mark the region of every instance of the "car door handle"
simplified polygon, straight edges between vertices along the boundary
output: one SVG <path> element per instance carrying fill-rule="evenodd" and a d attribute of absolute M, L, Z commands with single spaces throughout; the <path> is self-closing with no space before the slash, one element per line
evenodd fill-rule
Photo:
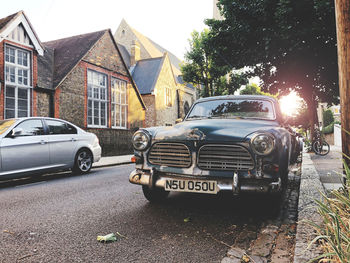
<path fill-rule="evenodd" d="M 74 138 L 72 138 L 71 141 L 74 142 L 77 140 Z"/>
<path fill-rule="evenodd" d="M 47 143 L 43 140 L 42 140 L 38 143 L 42 144 L 46 144 Z"/>

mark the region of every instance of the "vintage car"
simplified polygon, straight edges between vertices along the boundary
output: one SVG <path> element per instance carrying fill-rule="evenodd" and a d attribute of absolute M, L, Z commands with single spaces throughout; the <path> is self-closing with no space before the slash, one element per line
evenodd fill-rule
<path fill-rule="evenodd" d="M 302 146 L 294 133 L 289 129 L 282 116 L 278 102 L 273 98 L 266 96 L 251 95 L 237 96 L 229 96 L 208 97 L 200 99 L 194 103 L 184 120 L 172 127 L 154 127 L 141 129 L 135 132 L 132 138 L 134 153 L 133 159 L 137 168 L 129 175 L 129 181 L 134 184 L 142 185 L 144 196 L 151 202 L 161 201 L 167 197 L 170 191 L 216 194 L 222 191 L 229 191 L 235 195 L 244 192 L 281 193 L 288 181 L 288 170 L 291 164 L 298 159 Z"/>

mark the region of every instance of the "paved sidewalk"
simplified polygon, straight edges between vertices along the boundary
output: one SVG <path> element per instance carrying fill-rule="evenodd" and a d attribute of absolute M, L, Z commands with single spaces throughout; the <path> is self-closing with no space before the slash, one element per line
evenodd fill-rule
<path fill-rule="evenodd" d="M 309 247 L 310 242 L 314 239 L 316 235 L 314 230 L 311 225 L 304 221 L 310 220 L 319 224 L 322 220 L 316 209 L 316 205 L 314 200 L 321 200 L 321 193 L 325 194 L 333 189 L 337 189 L 342 186 L 341 181 L 341 176 L 337 173 L 342 173 L 342 153 L 341 148 L 332 145 L 329 154 L 325 156 L 320 156 L 313 153 L 303 153 L 303 158 L 301 180 L 299 197 L 298 218 L 298 222 L 295 248 L 294 263 L 304 263 L 318 255 L 322 254 L 319 247 L 315 244 Z"/>
<path fill-rule="evenodd" d="M 127 164 L 131 163 L 131 157 L 134 155 L 122 155 L 118 156 L 114 156 L 102 157 L 99 162 L 93 163 L 93 168 L 97 168 L 109 166 L 119 165 L 123 164 Z"/>
<path fill-rule="evenodd" d="M 311 220 L 316 223 L 320 223 L 322 221 L 320 215 L 318 214 L 314 200 L 321 200 L 321 193 L 324 193 L 324 189 L 317 171 L 311 158 L 309 153 L 303 153 L 302 171 L 301 176 L 298 210 L 298 221 L 295 244 L 294 263 L 304 263 L 322 254 L 320 249 L 315 243 L 309 247 L 310 242 L 317 236 L 312 226 L 305 221 Z"/>
<path fill-rule="evenodd" d="M 342 148 L 332 145 L 330 151 L 326 156 L 317 155 L 313 153 L 309 153 L 311 159 L 319 175 L 321 181 L 326 191 L 329 192 L 332 190 L 339 189 L 342 185 L 341 172 L 342 174 Z"/>

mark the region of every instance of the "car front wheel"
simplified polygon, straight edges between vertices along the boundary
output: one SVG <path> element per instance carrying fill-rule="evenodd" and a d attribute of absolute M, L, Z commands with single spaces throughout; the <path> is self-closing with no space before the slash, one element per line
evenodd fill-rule
<path fill-rule="evenodd" d="M 154 203 L 159 203 L 165 201 L 167 197 L 169 194 L 169 192 L 161 188 L 155 188 L 151 189 L 147 186 L 146 185 L 142 185 L 143 194 L 148 201 Z"/>
<path fill-rule="evenodd" d="M 83 174 L 89 172 L 92 167 L 93 159 L 92 153 L 87 149 L 82 149 L 80 150 L 79 150 L 75 158 L 75 162 L 74 164 L 73 171 L 74 173 Z"/>

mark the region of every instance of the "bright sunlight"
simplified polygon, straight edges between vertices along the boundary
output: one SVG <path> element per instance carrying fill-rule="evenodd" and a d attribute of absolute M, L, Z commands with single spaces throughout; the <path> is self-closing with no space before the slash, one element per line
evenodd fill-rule
<path fill-rule="evenodd" d="M 288 116 L 293 116 L 297 115 L 299 109 L 301 108 L 302 104 L 302 98 L 294 91 L 292 91 L 292 92 L 285 96 L 281 97 L 281 98 L 279 101 L 282 113 Z"/>

